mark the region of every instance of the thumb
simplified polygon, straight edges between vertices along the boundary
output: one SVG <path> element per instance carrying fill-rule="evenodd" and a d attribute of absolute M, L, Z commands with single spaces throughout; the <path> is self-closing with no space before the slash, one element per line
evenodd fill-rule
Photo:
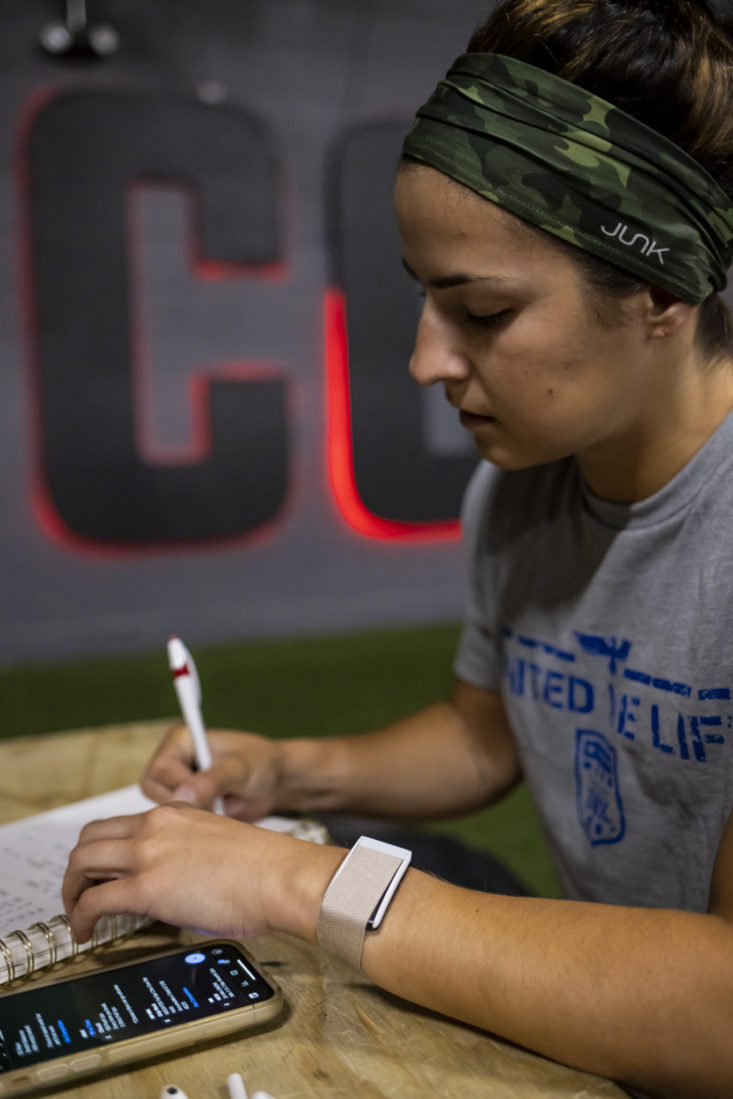
<path fill-rule="evenodd" d="M 190 774 L 185 779 L 171 794 L 172 800 L 184 801 L 198 808 L 210 807 L 216 798 L 224 792 L 225 783 L 223 774 L 218 773 L 215 767 L 207 771 Z"/>

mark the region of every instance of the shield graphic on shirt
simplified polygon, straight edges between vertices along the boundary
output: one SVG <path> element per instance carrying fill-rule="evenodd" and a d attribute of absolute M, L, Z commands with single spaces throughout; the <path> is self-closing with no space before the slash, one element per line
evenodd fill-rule
<path fill-rule="evenodd" d="M 576 787 L 576 804 L 579 821 L 591 846 L 619 842 L 625 833 L 625 822 L 622 802 L 619 788 L 616 750 L 602 734 L 594 731 L 578 729 L 576 735 L 575 769 Z"/>

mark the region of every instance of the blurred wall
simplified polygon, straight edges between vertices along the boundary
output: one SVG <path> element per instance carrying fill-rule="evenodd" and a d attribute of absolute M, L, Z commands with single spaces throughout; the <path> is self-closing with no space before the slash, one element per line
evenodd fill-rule
<path fill-rule="evenodd" d="M 156 646 L 177 631 L 189 641 L 335 630 L 453 618 L 460 612 L 461 567 L 456 521 L 463 486 L 476 459 L 439 393 L 420 393 L 406 375 L 418 304 L 416 291 L 402 271 L 391 209 L 391 188 L 402 132 L 488 7 L 472 0 L 87 0 L 90 28 L 111 27 L 119 41 L 108 56 L 47 52 L 64 44 L 62 0 L 4 0 L 0 12 L 0 311 L 0 658 L 3 662 Z"/>

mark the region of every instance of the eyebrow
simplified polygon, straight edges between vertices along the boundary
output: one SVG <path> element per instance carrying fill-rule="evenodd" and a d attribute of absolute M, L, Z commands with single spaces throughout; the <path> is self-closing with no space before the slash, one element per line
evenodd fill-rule
<path fill-rule="evenodd" d="M 501 284 L 511 281 L 501 276 L 482 276 L 459 272 L 425 281 L 425 285 L 432 289 L 443 289 L 461 286 L 466 284 L 483 283 Z M 407 273 L 414 281 L 422 282 L 403 257 L 402 265 Z"/>

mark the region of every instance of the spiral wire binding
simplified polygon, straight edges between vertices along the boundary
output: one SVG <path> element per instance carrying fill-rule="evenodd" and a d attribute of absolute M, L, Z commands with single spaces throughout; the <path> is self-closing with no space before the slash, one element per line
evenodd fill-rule
<path fill-rule="evenodd" d="M 31 932 L 37 929 L 45 938 L 48 946 L 49 956 L 49 967 L 55 965 L 57 960 L 57 941 L 54 933 L 48 925 L 40 920 L 30 926 L 29 931 Z"/>
<path fill-rule="evenodd" d="M 57 915 L 47 923 L 39 921 L 31 925 L 25 930 L 15 930 L 0 940 L 0 987 L 22 977 L 29 977 L 41 969 L 49 968 L 60 962 L 73 960 L 85 949 L 93 951 L 114 940 L 118 940 L 132 934 L 148 921 L 140 918 L 128 921 L 113 915 L 99 920 L 88 947 L 81 948 L 72 933 L 70 923 L 66 915 Z M 4 963 L 5 975 L 1 973 Z"/>

